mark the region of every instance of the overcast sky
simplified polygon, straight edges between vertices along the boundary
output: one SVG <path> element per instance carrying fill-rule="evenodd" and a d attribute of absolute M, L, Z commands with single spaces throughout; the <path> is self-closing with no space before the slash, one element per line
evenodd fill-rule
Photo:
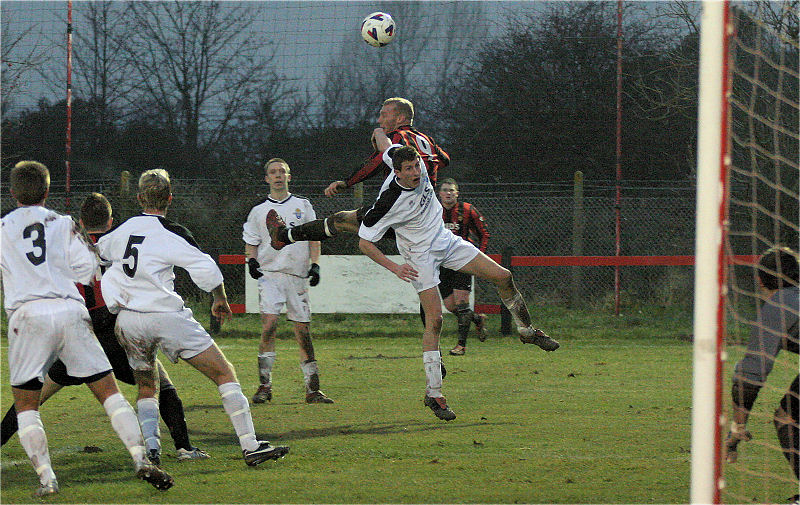
<path fill-rule="evenodd" d="M 359 30 L 362 19 L 371 12 L 381 9 L 381 2 L 331 1 L 324 2 L 310 1 L 289 2 L 277 1 L 246 2 L 255 20 L 254 27 L 259 35 L 275 42 L 277 67 L 282 75 L 305 84 L 318 82 L 324 74 L 325 67 L 347 39 L 360 39 Z M 25 37 L 14 49 L 9 60 L 24 60 L 26 55 L 33 52 L 43 55 L 38 68 L 51 78 L 47 79 L 38 72 L 27 72 L 24 80 L 12 95 L 12 113 L 24 108 L 34 107 L 42 95 L 52 102 L 65 98 L 66 52 L 64 46 L 67 11 L 67 1 L 25 1 L 3 0 L 0 6 L 4 43 L 24 33 Z M 491 34 L 495 34 L 507 14 L 538 7 L 536 2 L 496 2 L 482 2 L 486 16 L 486 24 Z M 75 1 L 73 5 L 73 27 L 76 32 L 84 28 L 82 11 L 88 3 Z M 432 17 L 436 15 L 437 3 L 425 1 L 422 5 Z M 396 19 L 398 36 L 393 43 L 401 43 L 403 31 L 403 19 Z M 73 88 L 76 96 L 80 96 L 78 81 L 73 79 Z M 381 50 L 370 48 L 364 44 L 364 50 Z M 442 19 L 438 22 L 454 21 Z"/>

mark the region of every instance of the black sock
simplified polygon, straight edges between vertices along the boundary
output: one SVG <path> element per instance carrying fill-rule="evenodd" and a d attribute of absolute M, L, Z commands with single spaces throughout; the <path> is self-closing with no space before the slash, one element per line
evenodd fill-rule
<path fill-rule="evenodd" d="M 329 218 L 319 219 L 291 228 L 291 238 L 289 237 L 287 228 L 286 232 L 279 237 L 281 240 L 288 243 L 302 241 L 322 241 L 331 237 L 326 232 L 326 227 L 325 223 Z M 335 228 L 330 222 L 327 227 L 332 237 L 337 233 Z"/>
<path fill-rule="evenodd" d="M 168 388 L 160 390 L 159 399 L 159 408 L 161 416 L 165 423 L 175 444 L 176 449 L 182 449 L 191 450 L 192 448 L 189 438 L 182 401 L 174 388 Z"/>
<path fill-rule="evenodd" d="M 455 311 L 458 321 L 458 332 L 459 336 L 458 341 L 458 345 L 465 347 L 469 330 L 473 319 L 473 312 L 467 303 L 462 303 L 456 306 Z"/>
<path fill-rule="evenodd" d="M 14 405 L 12 405 L 2 420 L 2 423 L 0 427 L 1 435 L 2 439 L 0 445 L 5 445 L 8 440 L 18 431 L 17 413 Z"/>

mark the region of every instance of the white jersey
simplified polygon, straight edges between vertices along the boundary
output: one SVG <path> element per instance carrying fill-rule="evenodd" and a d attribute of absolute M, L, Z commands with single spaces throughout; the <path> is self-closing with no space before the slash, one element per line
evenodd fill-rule
<path fill-rule="evenodd" d="M 180 225 L 158 215 L 143 214 L 131 218 L 99 238 L 96 244 L 102 259 L 111 263 L 102 277 L 101 290 L 108 309 L 114 314 L 123 309 L 141 312 L 176 312 L 184 309 L 184 301 L 174 290 L 174 266 L 184 268 L 198 287 L 208 293 L 223 282 L 222 273 L 214 260 L 199 249 L 190 232 Z"/>
<path fill-rule="evenodd" d="M 90 284 L 98 264 L 97 258 L 72 219 L 41 206 L 26 206 L 17 208 L 2 218 L 2 227 L 0 263 L 4 293 L 4 305 L 9 315 L 21 305 L 32 300 L 67 298 L 84 303 L 75 283 Z"/>
<path fill-rule="evenodd" d="M 359 237 L 372 242 L 380 240 L 389 228 L 394 228 L 397 246 L 400 252 L 404 251 L 418 253 L 430 250 L 438 242 L 446 242 L 452 234 L 445 226 L 442 216 L 442 207 L 434 192 L 424 161 L 420 158 L 421 175 L 419 185 L 412 189 L 403 187 L 398 183 L 395 174 L 391 172 L 381 187 L 377 200 L 366 213 L 359 230 Z M 392 169 L 392 161 L 388 154 L 391 149 L 401 145 L 392 145 L 383 153 L 383 161 Z"/>
<path fill-rule="evenodd" d="M 298 242 L 286 245 L 282 250 L 276 250 L 270 246 L 270 236 L 266 226 L 266 215 L 273 208 L 285 222 L 288 228 L 316 220 L 316 215 L 311 203 L 308 199 L 290 194 L 286 199 L 279 201 L 267 197 L 266 201 L 252 208 L 243 227 L 243 241 L 247 244 L 258 247 L 256 259 L 260 265 L 261 273 L 276 272 L 307 278 L 310 264 L 310 247 L 309 242 Z"/>

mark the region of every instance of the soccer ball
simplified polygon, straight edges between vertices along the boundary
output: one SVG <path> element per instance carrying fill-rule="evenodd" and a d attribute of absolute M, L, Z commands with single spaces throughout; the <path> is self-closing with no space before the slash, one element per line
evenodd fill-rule
<path fill-rule="evenodd" d="M 361 26 L 361 34 L 364 41 L 368 44 L 375 47 L 382 47 L 389 43 L 394 37 L 396 33 L 395 22 L 389 14 L 382 12 L 374 12 L 365 18 Z"/>

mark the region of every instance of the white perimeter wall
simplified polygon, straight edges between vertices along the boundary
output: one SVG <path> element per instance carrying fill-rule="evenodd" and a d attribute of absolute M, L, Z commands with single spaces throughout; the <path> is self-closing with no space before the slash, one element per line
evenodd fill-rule
<path fill-rule="evenodd" d="M 322 255 L 320 259 L 321 279 L 320 284 L 314 287 L 309 287 L 310 299 L 312 313 L 419 313 L 419 299 L 412 285 L 401 280 L 392 273 L 362 255 Z M 244 264 L 246 284 L 246 312 L 251 313 L 259 313 L 257 281 L 251 278 Z M 402 257 L 398 255 L 388 257 L 398 263 L 403 263 Z M 470 296 L 470 305 L 474 305 L 474 295 Z"/>

